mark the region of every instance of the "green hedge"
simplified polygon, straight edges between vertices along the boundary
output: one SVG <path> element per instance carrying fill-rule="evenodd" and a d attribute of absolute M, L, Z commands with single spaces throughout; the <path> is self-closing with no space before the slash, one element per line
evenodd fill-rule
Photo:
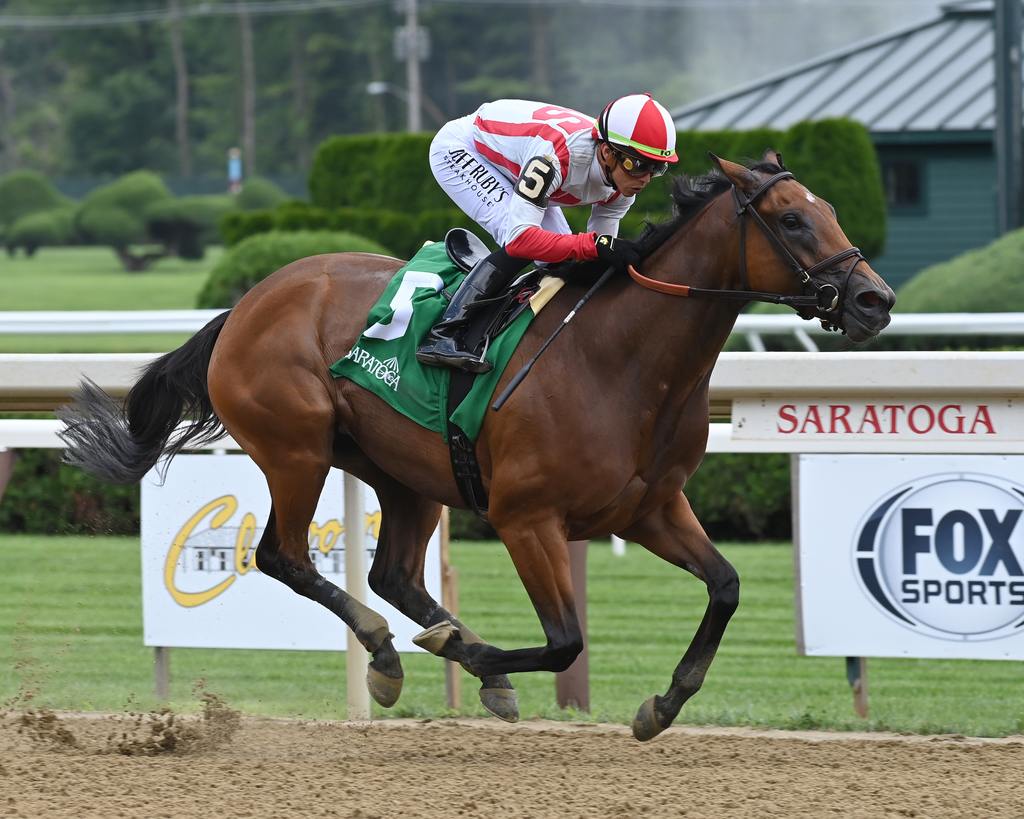
<path fill-rule="evenodd" d="M 144 214 L 147 236 L 164 244 L 171 253 L 185 259 L 201 259 L 204 255 L 206 245 L 216 241 L 218 237 L 217 227 L 220 220 L 227 214 L 235 209 L 235 203 L 230 195 L 194 195 L 179 198 L 158 200 L 146 207 Z"/>
<path fill-rule="evenodd" d="M 328 253 L 357 251 L 386 254 L 385 249 L 371 240 L 350 232 L 271 232 L 247 238 L 223 255 L 211 272 L 197 300 L 197 308 L 216 308 L 233 306 L 251 287 L 277 270 L 296 260 L 310 256 Z"/>
<path fill-rule="evenodd" d="M 390 253 L 402 258 L 410 258 L 426 240 L 438 240 L 452 227 L 475 228 L 478 235 L 483 233 L 472 220 L 461 211 L 452 207 L 433 209 L 411 214 L 396 211 L 349 207 L 329 209 L 299 202 L 289 202 L 272 211 L 234 212 L 226 215 L 220 222 L 221 237 L 229 248 L 248 237 L 271 231 L 324 230 L 345 231 L 369 238 L 389 249 Z"/>
<path fill-rule="evenodd" d="M 693 175 L 705 173 L 710 167 L 708 152 L 733 160 L 759 159 L 769 146 L 782 153 L 786 164 L 806 186 L 835 206 L 848 236 L 870 259 L 884 249 L 886 215 L 880 168 L 868 133 L 862 125 L 844 118 L 798 124 L 785 131 L 762 129 L 746 131 L 679 132 L 677 148 L 681 162 L 672 170 Z M 428 165 L 429 134 L 337 136 L 322 143 L 315 155 L 309 183 L 313 205 L 328 210 L 347 207 L 391 211 L 413 216 L 426 210 L 451 209 L 451 202 L 434 180 Z M 623 235 L 635 235 L 639 222 L 645 217 L 655 221 L 668 217 L 671 207 L 669 192 L 672 175 L 653 180 L 634 206 L 631 221 L 623 225 Z M 564 210 L 574 229 L 585 223 L 588 207 Z"/>
<path fill-rule="evenodd" d="M 235 198 L 235 204 L 239 209 L 249 211 L 266 209 L 275 207 L 288 199 L 287 194 L 278 186 L 272 182 L 261 177 L 250 177 L 245 183 Z"/>
<path fill-rule="evenodd" d="M 30 214 L 71 206 L 71 201 L 59 193 L 49 181 L 39 173 L 25 170 L 12 172 L 0 178 L 0 233 L 8 235 L 8 228 L 21 218 Z"/>
<path fill-rule="evenodd" d="M 51 534 L 97 534 L 130 535 L 139 533 L 139 485 L 116 486 L 93 479 L 77 468 L 61 464 L 61 451 L 31 449 L 18 451 L 13 474 L 0 503 L 0 530 L 10 533 Z"/>
<path fill-rule="evenodd" d="M 924 269 L 912 278 L 897 291 L 897 311 L 902 312 L 1001 312 L 1024 311 L 1024 228 L 1007 233 L 987 246 L 966 252 L 949 260 Z"/>
<path fill-rule="evenodd" d="M 60 452 L 52 450 L 20 450 L 11 481 L 0 503 L 0 529 L 9 533 L 52 534 L 138 534 L 140 518 L 138 485 L 116 486 L 95 480 L 76 468 L 62 464 Z M 791 538 L 788 455 L 713 454 L 709 456 L 685 489 L 697 516 L 714 541 Z M 494 539 L 494 529 L 468 511 L 451 510 L 451 536 L 455 539 Z"/>
<path fill-rule="evenodd" d="M 428 164 L 428 152 L 431 138 L 430 134 L 376 134 L 372 135 L 338 136 L 321 143 L 315 154 L 309 178 L 309 188 L 313 204 L 330 209 L 341 207 L 363 207 L 414 213 L 421 210 L 450 207 L 451 201 L 434 180 Z"/>
<path fill-rule="evenodd" d="M 76 217 L 76 226 L 79 233 L 85 240 L 118 248 L 124 248 L 131 244 L 142 243 L 149 239 L 144 216 L 147 209 L 158 202 L 171 200 L 171 194 L 159 176 L 149 171 L 138 171 L 126 175 L 113 182 L 94 190 L 83 200 Z"/>
<path fill-rule="evenodd" d="M 4 242 L 9 252 L 13 253 L 16 249 L 23 249 L 28 256 L 32 256 L 39 247 L 69 245 L 75 237 L 74 218 L 74 210 L 70 205 L 49 210 L 34 212 L 21 217 L 14 222 L 5 235 Z"/>

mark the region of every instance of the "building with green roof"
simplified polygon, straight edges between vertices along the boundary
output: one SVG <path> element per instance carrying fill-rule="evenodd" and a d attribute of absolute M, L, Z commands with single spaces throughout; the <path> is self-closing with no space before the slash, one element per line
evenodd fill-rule
<path fill-rule="evenodd" d="M 996 112 L 993 3 L 983 0 L 946 4 L 938 17 L 844 48 L 742 87 L 686 105 L 671 113 L 679 130 L 749 129 L 759 127 L 786 128 L 800 121 L 846 116 L 867 126 L 879 156 L 888 209 L 886 250 L 871 263 L 895 287 L 928 265 L 989 242 L 998 236 L 994 134 Z"/>

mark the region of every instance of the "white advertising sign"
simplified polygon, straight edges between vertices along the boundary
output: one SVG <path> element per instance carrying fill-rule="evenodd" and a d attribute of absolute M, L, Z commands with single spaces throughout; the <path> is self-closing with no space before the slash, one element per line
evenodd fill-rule
<path fill-rule="evenodd" d="M 797 637 L 802 654 L 832 656 L 901 656 L 931 658 L 1024 659 L 1024 457 L 916 455 L 908 457 L 880 455 L 802 455 L 798 457 L 796 527 L 799 608 Z"/>
<path fill-rule="evenodd" d="M 144 644 L 149 646 L 184 647 L 345 650 L 347 626 L 331 612 L 259 572 L 252 559 L 267 521 L 271 501 L 265 479 L 253 462 L 245 455 L 179 455 L 171 461 L 164 482 L 153 470 L 143 479 L 141 495 L 141 529 Z M 309 553 L 320 573 L 339 588 L 345 589 L 343 473 L 331 469 L 309 530 Z M 399 651 L 420 651 L 410 640 L 421 628 L 369 591 L 366 604 L 387 619 Z M 366 486 L 364 504 L 368 568 L 373 560 L 380 523 L 380 509 L 375 493 Z M 432 597 L 440 599 L 440 536 L 436 529 L 428 546 L 425 569 L 426 586 Z"/>
<path fill-rule="evenodd" d="M 732 409 L 732 437 L 738 441 L 762 441 L 780 444 L 780 451 L 971 452 L 1024 452 L 1024 405 L 1010 397 L 980 401 L 925 398 L 874 400 L 849 399 L 828 401 L 787 397 L 736 400 Z"/>

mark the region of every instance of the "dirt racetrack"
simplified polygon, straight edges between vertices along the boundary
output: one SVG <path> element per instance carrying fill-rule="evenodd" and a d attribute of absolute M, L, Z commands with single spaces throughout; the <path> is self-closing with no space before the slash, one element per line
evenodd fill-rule
<path fill-rule="evenodd" d="M 674 728 L 646 745 L 635 742 L 625 727 L 543 722 L 507 726 L 495 720 L 386 721 L 360 724 L 253 719 L 222 708 L 185 721 L 172 715 L 69 715 L 38 712 L 0 714 L 0 817 L 358 817 L 364 819 L 403 817 L 571 818 L 584 817 L 951 817 L 1024 816 L 1024 739 L 991 740 Z"/>

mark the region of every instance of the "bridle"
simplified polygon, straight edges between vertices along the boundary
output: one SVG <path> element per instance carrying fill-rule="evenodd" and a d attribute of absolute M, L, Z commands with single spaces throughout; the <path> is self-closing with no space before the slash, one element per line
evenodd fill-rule
<path fill-rule="evenodd" d="M 753 204 L 774 185 L 782 180 L 795 178 L 792 172 L 783 170 L 764 181 L 746 200 L 733 183 L 732 190 L 740 232 L 739 246 L 741 290 L 711 289 L 668 283 L 645 277 L 630 265 L 629 274 L 640 285 L 657 292 L 679 296 L 700 296 L 749 301 L 760 301 L 785 305 L 795 309 L 804 319 L 819 318 L 825 330 L 841 330 L 842 297 L 857 265 L 866 259 L 858 248 L 851 246 L 805 269 L 782 238 L 768 226 Z M 795 274 L 800 282 L 802 294 L 795 296 L 749 290 L 746 255 L 746 227 L 748 214 Z M 840 263 L 851 260 L 843 272 L 845 276 L 840 286 L 818 280 L 817 275 L 834 270 Z"/>

